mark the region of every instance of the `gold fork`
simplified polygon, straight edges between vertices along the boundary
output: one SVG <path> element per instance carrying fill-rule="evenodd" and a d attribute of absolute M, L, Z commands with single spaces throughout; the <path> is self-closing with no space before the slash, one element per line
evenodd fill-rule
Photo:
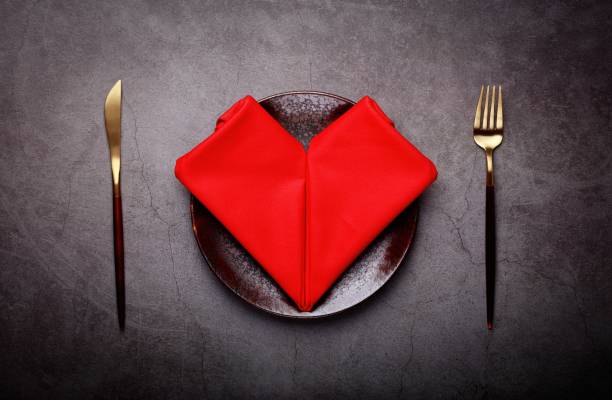
<path fill-rule="evenodd" d="M 490 331 L 493 327 L 494 292 L 495 286 L 495 218 L 494 195 L 493 162 L 493 151 L 501 144 L 503 136 L 503 119 L 502 90 L 500 85 L 498 90 L 497 111 L 495 112 L 496 89 L 495 84 L 492 88 L 491 102 L 489 107 L 489 96 L 490 88 L 487 84 L 484 105 L 484 112 L 482 112 L 482 105 L 484 86 L 481 86 L 480 96 L 477 104 L 474 122 L 474 139 L 477 145 L 485 150 L 487 170 L 486 181 L 486 224 L 485 238 L 486 280 L 486 300 L 487 326 Z"/>

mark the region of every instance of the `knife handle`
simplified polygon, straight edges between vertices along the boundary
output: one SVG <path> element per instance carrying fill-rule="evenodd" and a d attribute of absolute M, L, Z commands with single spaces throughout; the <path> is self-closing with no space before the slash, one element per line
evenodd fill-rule
<path fill-rule="evenodd" d="M 125 324 L 125 283 L 124 260 L 124 247 L 123 234 L 122 211 L 122 206 L 121 193 L 117 190 L 113 195 L 113 216 L 114 238 L 114 249 L 115 271 L 117 309 L 120 330 L 124 330 Z"/>
<path fill-rule="evenodd" d="M 486 303 L 487 323 L 488 329 L 492 329 L 493 324 L 494 306 L 495 278 L 496 243 L 495 234 L 495 208 L 494 185 L 486 185 L 486 219 L 485 223 L 486 227 L 485 236 L 485 249 L 486 271 Z"/>

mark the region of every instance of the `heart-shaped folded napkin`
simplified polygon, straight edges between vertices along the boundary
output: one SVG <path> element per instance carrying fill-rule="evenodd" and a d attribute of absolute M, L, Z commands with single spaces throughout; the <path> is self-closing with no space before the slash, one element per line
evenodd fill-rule
<path fill-rule="evenodd" d="M 424 156 L 395 129 L 392 122 L 371 98 L 365 97 L 312 139 L 308 151 L 259 105 L 250 95 L 236 103 L 218 119 L 215 132 L 192 150 L 177 160 L 175 171 L 177 177 L 199 201 L 203 203 L 261 265 L 303 311 L 309 311 L 351 263 L 388 224 L 435 180 L 437 172 L 433 163 Z"/>

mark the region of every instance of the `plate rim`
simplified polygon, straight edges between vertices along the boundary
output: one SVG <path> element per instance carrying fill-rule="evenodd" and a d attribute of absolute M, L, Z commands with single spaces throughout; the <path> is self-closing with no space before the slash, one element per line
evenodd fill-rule
<path fill-rule="evenodd" d="M 322 91 L 306 90 L 298 90 L 294 91 L 288 91 L 275 94 L 267 96 L 256 101 L 259 103 L 279 97 L 289 95 L 318 95 L 330 97 L 339 100 L 347 102 L 355 106 L 356 102 L 350 99 L 346 98 L 342 96 L 327 92 Z"/>

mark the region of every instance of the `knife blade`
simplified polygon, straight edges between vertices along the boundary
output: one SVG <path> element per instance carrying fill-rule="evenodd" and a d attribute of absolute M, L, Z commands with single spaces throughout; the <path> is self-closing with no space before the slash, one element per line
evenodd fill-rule
<path fill-rule="evenodd" d="M 124 331 L 125 323 L 125 286 L 124 253 L 121 190 L 120 180 L 121 158 L 121 116 L 122 94 L 122 83 L 119 79 L 109 92 L 106 98 L 104 109 L 105 124 L 109 148 L 113 186 L 113 224 L 115 275 L 117 310 L 120 330 Z"/>

